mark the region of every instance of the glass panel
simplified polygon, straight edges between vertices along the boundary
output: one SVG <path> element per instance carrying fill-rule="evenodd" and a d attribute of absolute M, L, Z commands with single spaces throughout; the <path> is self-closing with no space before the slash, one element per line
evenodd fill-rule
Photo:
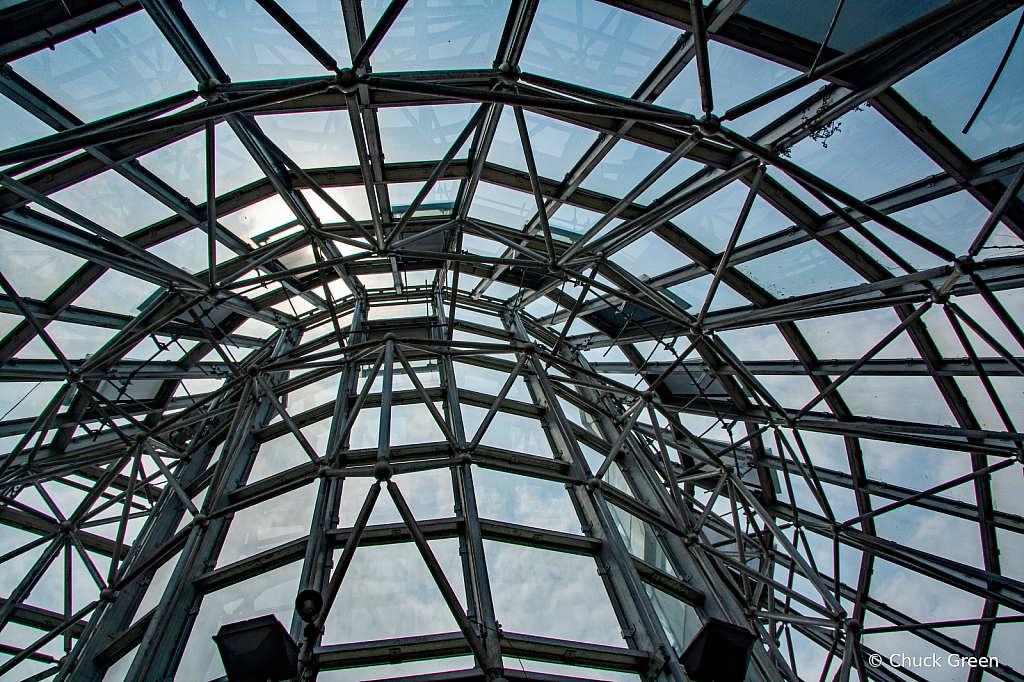
<path fill-rule="evenodd" d="M 60 382 L 4 382 L 3 389 L 0 393 L 0 421 L 35 417 L 42 412 L 61 386 Z"/>
<path fill-rule="evenodd" d="M 1024 623 L 1001 623 L 996 625 L 989 648 L 989 655 L 997 658 L 1000 663 L 1018 670 L 1024 669 L 1024 650 L 1019 643 L 1024 640 Z M 985 675 L 986 679 L 990 682 L 996 678 L 991 675 Z M 1020 581 L 1023 573 L 1017 572 L 1015 577 Z M 1015 555 L 1020 556 L 1024 551 L 1024 547 Z M 1004 568 L 1004 573 L 1008 572 Z"/>
<path fill-rule="evenodd" d="M 632 189 L 668 156 L 665 152 L 620 139 L 611 150 L 584 180 L 581 187 L 615 197 L 622 197 Z M 656 181 L 637 198 L 639 203 L 648 204 L 684 180 L 704 168 L 699 164 L 688 159 L 680 159 L 660 178 Z"/>
<path fill-rule="evenodd" d="M 872 581 L 873 598 L 920 622 L 951 620 L 980 617 L 984 605 L 981 598 L 956 589 L 926 576 L 899 567 L 884 560 L 876 559 Z M 961 628 L 943 628 L 944 634 L 971 643 L 975 641 L 978 626 Z M 899 648 L 904 644 L 904 639 L 896 641 L 888 640 L 887 644 L 900 644 L 887 653 L 905 651 L 909 656 L 912 650 Z M 869 646 L 878 646 L 872 639 L 866 638 L 865 643 Z M 929 653 L 935 650 L 930 647 Z"/>
<path fill-rule="evenodd" d="M 206 149 L 205 132 L 199 132 L 141 157 L 142 164 L 160 178 L 198 205 L 205 204 L 207 195 L 206 180 Z M 260 169 L 229 126 L 225 123 L 219 123 L 215 129 L 216 156 L 215 163 L 217 195 L 222 195 L 263 177 Z"/>
<path fill-rule="evenodd" d="M 336 670 L 321 670 L 317 675 L 317 679 L 326 682 L 367 682 L 375 680 L 436 673 L 466 670 L 471 670 L 476 662 L 472 656 L 458 656 L 434 660 L 414 661 L 359 668 Z"/>
<path fill-rule="evenodd" d="M 360 546 L 356 552 L 325 625 L 324 643 L 329 644 L 459 631 L 458 626 L 417 549 L 411 542 L 380 546 Z M 444 539 L 429 542 L 430 547 L 464 608 L 465 598 L 458 539 Z M 342 552 L 340 548 L 335 551 L 335 562 Z"/>
<path fill-rule="evenodd" d="M 111 169 L 51 195 L 52 199 L 117 234 L 123 236 L 173 215 L 170 209 Z"/>
<path fill-rule="evenodd" d="M 900 324 L 900 319 L 891 308 L 880 309 L 797 321 L 797 326 L 819 359 L 854 359 L 862 357 L 883 338 Z M 873 357 L 880 359 L 919 358 L 918 353 L 907 333 L 903 332 Z"/>
<path fill-rule="evenodd" d="M 662 591 L 645 583 L 644 587 L 654 606 L 662 625 L 670 639 L 671 643 L 677 654 L 681 655 L 702 625 L 699 615 L 693 607 Z"/>
<path fill-rule="evenodd" d="M 50 135 L 57 132 L 14 102 L 4 97 L 0 97 L 0 119 L 4 120 L 5 125 L 0 128 L 0 148 L 4 149 Z"/>
<path fill-rule="evenodd" d="M 559 239 L 558 230 L 564 230 L 576 234 L 583 234 L 592 228 L 604 215 L 585 209 L 567 204 L 562 204 L 549 219 L 549 225 L 552 229 L 555 239 Z M 621 219 L 615 218 L 599 231 L 595 238 L 601 237 L 622 223 Z"/>
<path fill-rule="evenodd" d="M 536 204 L 532 195 L 480 181 L 469 211 L 469 217 L 517 229 L 522 228 L 528 219 L 536 214 Z"/>
<path fill-rule="evenodd" d="M 649 279 L 678 269 L 692 264 L 691 260 L 677 249 L 666 242 L 655 233 L 648 233 L 612 255 L 611 260 L 633 274 L 643 279 Z"/>
<path fill-rule="evenodd" d="M 414 215 L 418 218 L 423 217 L 450 216 L 452 212 L 460 184 L 459 180 L 446 180 L 437 182 L 427 194 Z M 405 213 L 423 187 L 423 183 L 392 183 L 388 186 L 393 215 L 397 218 Z M 424 248 L 421 244 L 412 243 L 409 248 Z M 402 236 L 410 236 L 407 232 Z"/>
<path fill-rule="evenodd" d="M 232 213 L 219 218 L 219 222 L 225 227 L 241 238 L 250 240 L 270 230 L 295 221 L 294 216 L 280 197 L 275 195 Z M 273 238 L 280 238 L 277 234 Z"/>
<path fill-rule="evenodd" d="M 716 253 L 723 252 L 734 229 L 740 212 L 750 190 L 742 181 L 736 181 L 705 199 L 676 218 L 675 222 L 704 246 Z M 789 228 L 793 222 L 763 199 L 757 196 L 744 224 L 737 244 L 742 245 L 757 239 Z"/>
<path fill-rule="evenodd" d="M 14 70 L 81 119 L 88 122 L 103 118 L 196 88 L 195 81 L 145 11 L 137 11 L 114 22 L 95 27 L 92 33 L 83 33 L 69 40 L 58 42 L 51 50 L 39 50 L 13 63 Z"/>
<path fill-rule="evenodd" d="M 45 300 L 56 288 L 81 267 L 85 261 L 72 255 L 0 229 L 0 269 L 20 297 Z"/>
<path fill-rule="evenodd" d="M 712 275 L 706 275 L 694 280 L 689 281 L 670 287 L 669 291 L 674 294 L 699 312 L 702 306 L 713 279 Z M 719 285 L 709 308 L 709 312 L 750 305 L 749 301 L 723 282 Z"/>
<path fill-rule="evenodd" d="M 190 273 L 205 272 L 209 269 L 208 238 L 204 230 L 196 228 L 149 248 L 149 252 Z M 234 253 L 220 243 L 216 244 L 216 261 L 219 263 L 235 257 Z"/>
<path fill-rule="evenodd" d="M 473 469 L 473 479 L 479 514 L 483 518 L 563 532 L 581 534 L 581 528 L 576 514 L 563 484 L 530 478 L 478 467 Z"/>
<path fill-rule="evenodd" d="M 101 682 L 123 682 L 128 672 L 136 654 L 138 647 L 134 647 L 130 652 L 119 659 L 108 668 Z"/>
<path fill-rule="evenodd" d="M 574 2 L 558 2 L 546 0 L 539 4 L 520 63 L 524 71 L 623 96 L 632 96 L 643 80 L 668 50 L 681 31 L 661 23 L 591 0 L 578 0 Z"/>
<path fill-rule="evenodd" d="M 895 5 L 879 0 L 849 0 L 845 4 L 828 46 L 845 52 L 881 36 L 918 17 L 944 4 L 942 0 L 908 0 Z M 743 7 L 742 14 L 773 26 L 784 27 L 786 31 L 816 42 L 823 41 L 835 11 L 835 3 L 822 3 L 807 0 L 752 0 Z"/>
<path fill-rule="evenodd" d="M 430 519 L 449 518 L 453 516 L 455 507 L 450 470 L 445 469 L 432 470 L 398 475 L 394 477 L 414 517 L 419 521 Z M 342 495 L 340 522 L 342 527 L 352 527 L 365 499 L 368 486 L 366 479 L 353 479 L 346 483 Z M 369 520 L 369 525 L 402 524 L 402 519 L 385 488 L 379 496 Z"/>
<path fill-rule="evenodd" d="M 929 554 L 983 569 L 985 564 L 982 556 L 981 537 L 977 522 L 940 514 L 914 506 L 904 506 L 874 517 L 875 528 L 878 536 L 905 546 L 920 550 Z M 872 504 L 874 509 L 890 501 L 874 498 Z M 950 542 L 950 538 L 956 538 L 956 542 Z"/>
<path fill-rule="evenodd" d="M 863 284 L 864 280 L 837 257 L 816 242 L 805 243 L 740 264 L 736 268 L 768 292 L 779 298 L 816 293 Z"/>
<path fill-rule="evenodd" d="M 496 616 L 505 631 L 618 646 L 624 645 L 616 619 L 592 558 L 484 540 Z"/>
<path fill-rule="evenodd" d="M 891 124 L 871 107 L 853 111 L 840 118 L 840 131 L 823 141 L 806 138 L 792 147 L 790 153 L 791 160 L 807 170 L 861 199 L 866 199 L 941 172 L 941 168 L 930 159 Z"/>
<path fill-rule="evenodd" d="M 979 158 L 1020 142 L 1024 126 L 1024 50 L 1014 49 L 986 104 L 967 134 L 962 133 L 986 90 L 1006 50 L 1023 10 L 1018 9 L 969 40 L 961 44 L 902 80 L 894 88 L 956 145 L 973 158 Z M 957 83 L 956 97 L 951 97 L 944 83 Z"/>
<path fill-rule="evenodd" d="M 291 625 L 302 562 L 295 562 L 207 595 L 203 599 L 201 608 L 193 626 L 174 679 L 180 682 L 192 682 L 198 680 L 213 680 L 225 675 L 221 659 L 212 637 L 224 624 L 237 622 L 265 615 L 273 615 L 287 628 Z"/>
<path fill-rule="evenodd" d="M 240 3 L 227 0 L 184 0 L 183 6 L 190 18 L 204 38 L 221 66 L 233 81 L 264 80 L 322 75 L 325 69 L 303 48 L 268 14 L 255 2 Z M 338 49 L 333 55 L 342 67 L 350 65 L 347 51 Z"/>
<path fill-rule="evenodd" d="M 217 566 L 224 566 L 308 534 L 317 494 L 317 483 L 312 483 L 303 487 L 251 506 L 235 513 L 217 561 Z"/>
<path fill-rule="evenodd" d="M 476 391 L 496 396 L 501 389 L 507 379 L 507 374 L 499 371 L 464 363 L 455 363 L 456 380 L 460 389 Z M 507 399 L 528 403 L 533 403 L 527 387 L 521 376 L 514 381 L 507 395 Z M 491 324 L 496 320 L 490 320 Z"/>
<path fill-rule="evenodd" d="M 387 162 L 392 163 L 411 161 L 439 160 L 447 153 L 478 107 L 473 104 L 453 104 L 409 107 L 380 108 L 377 113 L 381 143 Z M 473 136 L 471 134 L 454 158 L 466 159 Z"/>
<path fill-rule="evenodd" d="M 545 457 L 553 457 L 551 450 L 540 423 L 535 419 L 506 413 L 500 411 L 495 415 L 480 444 Z M 462 409 L 466 432 L 475 434 L 486 413 L 485 409 L 463 404 Z"/>
<path fill-rule="evenodd" d="M 524 116 L 538 175 L 560 182 L 598 137 L 596 132 L 525 110 Z M 510 107 L 504 107 L 487 158 L 488 162 L 527 172 L 527 167 L 518 128 L 513 111 Z"/>
<path fill-rule="evenodd" d="M 745 360 L 773 360 L 796 359 L 787 341 L 775 326 L 766 326 L 718 332 L 719 337 L 736 356 Z"/>
<path fill-rule="evenodd" d="M 956 425 L 954 418 L 931 377 L 906 376 L 902 377 L 878 376 L 855 376 L 846 380 L 838 390 L 842 394 L 851 410 L 860 415 L 933 424 Z"/>
<path fill-rule="evenodd" d="M 143 305 L 157 289 L 155 285 L 114 270 L 108 270 L 75 300 L 76 306 L 133 316 L 138 314 Z"/>
<path fill-rule="evenodd" d="M 303 168 L 354 166 L 359 163 L 352 131 L 351 121 L 346 111 L 314 112 L 261 116 L 257 120 L 260 126 L 270 139 L 295 162 Z"/>
<path fill-rule="evenodd" d="M 57 321 L 49 323 L 46 328 L 48 334 L 66 358 L 74 360 L 81 359 L 96 352 L 99 348 L 113 337 L 117 330 L 100 328 Z M 23 359 L 35 358 L 40 359 L 53 359 L 53 355 L 40 336 L 36 336 L 17 353 L 16 357 Z"/>
<path fill-rule="evenodd" d="M 424 0 L 412 0 L 404 8 L 370 59 L 375 71 L 421 71 L 445 69 L 491 69 L 510 4 L 509 0 L 490 0 L 483 2 L 468 0 L 446 0 L 442 2 L 431 2 Z M 362 5 L 365 30 L 368 35 L 389 4 L 389 0 L 366 0 Z"/>

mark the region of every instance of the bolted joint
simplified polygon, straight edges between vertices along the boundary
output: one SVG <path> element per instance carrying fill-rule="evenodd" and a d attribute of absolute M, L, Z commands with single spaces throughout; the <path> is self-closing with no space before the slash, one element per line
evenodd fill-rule
<path fill-rule="evenodd" d="M 99 597 L 100 601 L 109 603 L 114 601 L 118 593 L 113 589 L 108 587 L 100 590 Z"/>
<path fill-rule="evenodd" d="M 59 528 L 60 532 L 64 533 L 68 533 L 72 532 L 76 530 L 75 526 L 76 525 L 69 520 L 66 520 L 60 523 Z"/>
<path fill-rule="evenodd" d="M 463 450 L 458 453 L 458 458 L 461 464 L 469 465 L 473 463 L 473 459 L 472 454 L 469 450 Z"/>
<path fill-rule="evenodd" d="M 506 85 L 512 85 L 519 81 L 522 72 L 520 68 L 516 65 L 505 62 L 499 66 L 499 80 Z"/>
<path fill-rule="evenodd" d="M 200 513 L 193 517 L 192 521 L 193 525 L 203 528 L 208 527 L 210 520 L 206 514 Z"/>
<path fill-rule="evenodd" d="M 683 537 L 683 541 L 686 546 L 693 546 L 699 542 L 699 536 L 695 533 L 688 533 Z"/>
<path fill-rule="evenodd" d="M 592 492 L 601 489 L 602 485 L 602 481 L 595 477 L 591 477 L 586 484 L 587 489 Z"/>
<path fill-rule="evenodd" d="M 861 624 L 856 619 L 850 618 L 844 621 L 843 626 L 844 631 L 846 632 L 848 636 L 858 636 L 862 628 Z"/>
<path fill-rule="evenodd" d="M 700 121 L 698 125 L 698 129 L 704 136 L 709 137 L 713 136 L 720 132 L 721 128 L 721 122 L 718 116 L 708 113 Z"/>
<path fill-rule="evenodd" d="M 654 396 L 654 392 L 650 390 L 646 390 L 641 393 L 641 397 L 645 402 L 650 403 L 653 401 Z"/>
<path fill-rule="evenodd" d="M 949 297 L 948 294 L 940 294 L 938 290 L 934 290 L 930 292 L 929 297 L 932 302 L 937 305 L 943 305 L 947 302 Z"/>
<path fill-rule="evenodd" d="M 336 87 L 343 92 L 349 94 L 353 93 L 359 84 L 359 78 L 352 68 L 347 67 L 339 70 L 336 76 Z"/>
<path fill-rule="evenodd" d="M 381 482 L 390 480 L 393 475 L 393 468 L 390 462 L 382 459 L 377 461 L 374 467 L 373 473 L 376 479 Z"/>
<path fill-rule="evenodd" d="M 221 93 L 218 91 L 221 84 L 219 80 L 211 77 L 204 83 L 199 83 L 197 90 L 200 96 L 201 97 L 208 102 L 215 102 L 221 98 Z"/>
<path fill-rule="evenodd" d="M 525 343 L 522 348 L 524 352 L 533 355 L 537 350 L 537 346 L 533 343 Z"/>
<path fill-rule="evenodd" d="M 393 342 L 397 340 L 397 336 L 392 332 L 388 332 L 383 336 L 383 340 L 386 342 L 391 341 Z"/>
<path fill-rule="evenodd" d="M 954 268 L 957 273 L 961 275 L 969 275 L 974 272 L 976 263 L 971 256 L 963 256 L 956 259 L 954 263 Z"/>

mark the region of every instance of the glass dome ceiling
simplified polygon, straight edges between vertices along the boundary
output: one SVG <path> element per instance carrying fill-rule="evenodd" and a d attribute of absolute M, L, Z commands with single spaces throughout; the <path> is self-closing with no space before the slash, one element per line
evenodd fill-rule
<path fill-rule="evenodd" d="M 225 676 L 212 637 L 223 624 L 273 614 L 300 644 L 304 680 L 687 681 L 679 656 L 709 617 L 741 625 L 757 635 L 748 682 L 1024 681 L 1024 437 L 1016 427 L 1024 418 L 1024 57 L 1021 1 L 665 0 L 288 0 L 6 0 L 0 12 L 0 680 L 211 681 Z M 310 633 L 294 610 L 295 594 L 312 587 L 327 600 Z M 940 659 L 939 668 L 900 662 L 900 656 Z"/>

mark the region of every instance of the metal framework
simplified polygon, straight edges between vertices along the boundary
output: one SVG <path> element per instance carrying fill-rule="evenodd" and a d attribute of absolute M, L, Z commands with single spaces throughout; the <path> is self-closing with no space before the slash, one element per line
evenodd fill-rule
<path fill-rule="evenodd" d="M 488 55 L 475 69 L 372 70 L 379 55 L 408 39 L 419 57 L 484 30 L 458 26 L 460 6 L 429 10 L 417 0 L 319 2 L 312 18 L 285 2 L 220 3 L 244 43 L 252 16 L 311 66 L 306 77 L 243 79 L 225 68 L 199 17 L 207 4 L 164 0 L 27 0 L 0 10 L 0 90 L 11 112 L 53 132 L 15 135 L 0 153 L 0 387 L 0 574 L 0 680 L 202 681 L 221 675 L 210 637 L 223 622 L 274 612 L 299 642 L 301 679 L 686 681 L 678 657 L 704 618 L 719 617 L 757 633 L 750 682 L 933 680 L 935 671 L 890 663 L 892 653 L 994 658 L 955 676 L 1024 682 L 1018 650 L 1024 614 L 1021 400 L 1024 370 L 1023 135 L 995 153 L 973 157 L 893 87 L 999 27 L 1019 25 L 1019 0 L 909 3 L 852 44 L 841 32 L 863 7 L 818 7 L 828 32 L 811 40 L 794 4 L 729 0 L 518 0 L 484 5 L 499 18 Z M 85 115 L 66 87 L 26 74 L 21 62 L 52 49 L 60 59 L 139 19 L 198 87 L 158 99 L 105 101 L 101 119 Z M 872 196 L 856 196 L 800 160 L 863 109 L 940 170 Z M 627 94 L 584 85 L 575 69 L 616 67 L 594 38 L 617 25 L 638 26 L 629 49 L 650 51 L 643 31 L 670 27 L 678 37 L 648 61 Z M 351 140 L 353 163 L 306 164 L 267 122 L 329 113 Z M 414 160 L 388 140 L 387 111 L 461 111 L 459 123 L 426 130 L 437 154 Z M 720 81 L 743 82 L 744 74 L 716 72 L 714 53 L 726 49 L 789 74 L 736 103 Z M 936 206 L 947 197 L 964 197 L 984 211 L 978 224 L 957 224 L 958 240 L 899 212 Z M 159 168 L 154 155 L 195 139 L 204 195 L 192 196 Z M 592 182 L 626 145 L 658 156 L 608 195 Z M 549 127 L 590 141 L 562 179 L 544 176 L 540 161 L 554 155 Z M 743 196 L 718 239 L 697 229 L 695 214 L 741 185 Z M 576 54 L 575 66 L 543 75 L 522 64 L 531 40 Z M 304 588 L 320 589 L 326 601 L 311 630 L 292 612 L 291 599 Z M 128 231 L 106 222 L 144 199 L 166 217 Z M 219 188 L 230 141 L 257 178 Z M 641 273 L 624 254 L 651 243 L 673 267 Z M 25 273 L 59 256 L 77 264 L 48 287 Z M 658 99 L 690 77 L 695 111 L 681 112 Z M 113 176 L 125 188 L 84 203 L 68 193 Z M 748 239 L 744 229 L 767 210 L 786 226 Z M 597 641 L 573 623 L 602 616 L 614 639 Z M 934 604 L 913 610 L 893 601 L 892 582 Z M 508 131 L 522 164 L 502 165 L 493 149 Z M 526 207 L 519 223 L 479 208 L 518 201 Z M 1004 92 L 1002 106 L 1020 134 L 1021 98 Z M 1021 84 L 1011 65 L 985 95 Z M 765 110 L 773 113 L 755 133 L 733 130 Z M 895 415 L 880 408 L 888 391 L 905 396 Z M 809 273 L 794 293 L 772 279 Z M 115 299 L 151 291 L 133 312 Z M 190 237 L 188 263 L 166 246 Z M 559 212 L 592 217 L 570 228 Z M 244 218 L 265 226 L 245 234 Z M 423 496 L 449 505 L 434 512 Z"/>

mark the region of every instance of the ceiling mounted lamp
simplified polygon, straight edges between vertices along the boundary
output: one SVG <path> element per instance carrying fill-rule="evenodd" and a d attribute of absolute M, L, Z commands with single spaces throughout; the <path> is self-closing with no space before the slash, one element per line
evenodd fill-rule
<path fill-rule="evenodd" d="M 218 647 L 225 671 L 229 682 L 278 682 L 294 679 L 296 672 L 298 648 L 288 632 L 275 616 L 268 615 L 222 626 L 213 638 Z"/>
<path fill-rule="evenodd" d="M 753 645 L 758 638 L 745 628 L 711 617 L 697 633 L 680 658 L 689 678 L 695 682 L 743 682 L 745 677 Z"/>

